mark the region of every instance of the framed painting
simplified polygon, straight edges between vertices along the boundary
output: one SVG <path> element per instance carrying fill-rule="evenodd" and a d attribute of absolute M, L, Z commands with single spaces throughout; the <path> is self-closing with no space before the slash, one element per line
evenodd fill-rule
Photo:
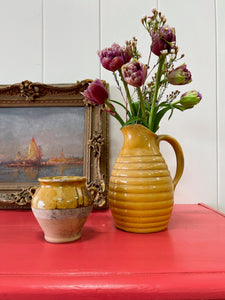
<path fill-rule="evenodd" d="M 95 209 L 103 209 L 108 208 L 107 194 L 108 188 L 108 124 L 107 113 L 99 106 L 94 106 L 85 99 L 81 94 L 92 80 L 85 80 L 72 85 L 67 84 L 59 85 L 49 85 L 27 81 L 9 86 L 0 86 L 0 209 L 30 208 L 31 200 L 31 195 L 38 186 L 38 178 L 48 176 L 67 176 L 74 175 L 87 177 L 87 187 L 93 199 Z"/>

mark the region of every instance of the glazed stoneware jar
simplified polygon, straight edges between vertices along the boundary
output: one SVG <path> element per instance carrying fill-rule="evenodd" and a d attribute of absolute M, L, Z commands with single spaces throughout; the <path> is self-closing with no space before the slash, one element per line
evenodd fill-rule
<path fill-rule="evenodd" d="M 81 230 L 89 215 L 92 209 L 92 200 L 86 190 L 86 178 L 77 176 L 58 176 L 56 177 L 47 177 L 39 178 L 40 186 L 33 196 L 31 206 L 33 213 L 41 227 L 44 233 L 45 240 L 54 243 L 59 243 L 75 241 L 81 237 Z"/>
<path fill-rule="evenodd" d="M 167 228 L 172 212 L 174 200 L 174 190 L 183 172 L 184 164 L 183 152 L 178 142 L 173 138 L 167 135 L 157 135 L 142 125 L 135 124 L 127 126 L 121 129 L 124 136 L 124 144 L 114 165 L 110 179 L 109 190 L 109 201 L 112 214 L 116 227 L 125 231 L 137 233 L 148 233 L 161 231 Z M 177 161 L 177 167 L 175 177 L 172 179 L 166 163 L 159 150 L 159 143 L 163 140 L 169 142 L 174 149 Z"/>

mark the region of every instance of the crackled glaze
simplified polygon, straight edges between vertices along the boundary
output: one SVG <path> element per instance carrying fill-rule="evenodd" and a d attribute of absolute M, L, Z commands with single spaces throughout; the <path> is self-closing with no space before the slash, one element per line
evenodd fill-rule
<path fill-rule="evenodd" d="M 38 179 L 41 185 L 33 197 L 32 202 L 32 207 L 42 209 L 68 209 L 92 205 L 92 200 L 87 194 L 85 188 L 86 178 L 77 176 L 58 176 L 56 177 L 44 177 Z"/>

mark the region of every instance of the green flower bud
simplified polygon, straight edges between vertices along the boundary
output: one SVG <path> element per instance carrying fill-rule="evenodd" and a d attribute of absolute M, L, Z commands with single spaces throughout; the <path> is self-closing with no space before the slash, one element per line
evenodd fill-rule
<path fill-rule="evenodd" d="M 179 103 L 185 107 L 186 108 L 191 108 L 195 106 L 195 105 L 199 103 L 202 98 L 202 95 L 198 92 L 194 90 L 187 92 L 182 95 L 180 99 Z"/>

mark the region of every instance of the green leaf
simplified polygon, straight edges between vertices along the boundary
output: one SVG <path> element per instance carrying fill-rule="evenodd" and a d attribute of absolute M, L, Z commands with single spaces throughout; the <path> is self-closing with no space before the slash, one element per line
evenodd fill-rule
<path fill-rule="evenodd" d="M 158 106 L 159 107 L 165 107 L 171 105 L 166 101 L 161 102 Z"/>
<path fill-rule="evenodd" d="M 171 106 L 171 112 L 168 118 L 169 121 L 170 119 L 171 118 L 173 114 L 174 108 L 175 107 Z"/>
<path fill-rule="evenodd" d="M 154 124 L 153 128 L 153 132 L 156 132 L 158 130 L 159 126 L 159 124 L 161 120 L 167 111 L 168 111 L 172 108 L 169 106 L 166 107 L 158 112 L 155 116 Z"/>
<path fill-rule="evenodd" d="M 135 111 L 136 117 L 138 114 L 139 111 L 140 113 L 140 101 L 137 101 L 133 103 L 133 106 Z"/>
<path fill-rule="evenodd" d="M 130 118 L 131 118 L 131 114 L 129 110 L 125 107 L 126 106 L 121 103 L 115 100 L 109 99 L 109 101 L 114 103 L 124 108 L 124 109 L 129 117 Z"/>
<path fill-rule="evenodd" d="M 131 124 L 135 124 L 139 121 L 141 121 L 142 124 L 143 122 L 142 118 L 141 118 L 137 116 L 131 118 L 125 123 L 124 124 L 122 127 L 122 128 L 126 126 Z M 146 124 L 145 125 L 146 127 Z"/>
<path fill-rule="evenodd" d="M 146 101 L 145 100 L 145 104 L 146 110 L 149 114 L 151 110 L 151 105 Z"/>

